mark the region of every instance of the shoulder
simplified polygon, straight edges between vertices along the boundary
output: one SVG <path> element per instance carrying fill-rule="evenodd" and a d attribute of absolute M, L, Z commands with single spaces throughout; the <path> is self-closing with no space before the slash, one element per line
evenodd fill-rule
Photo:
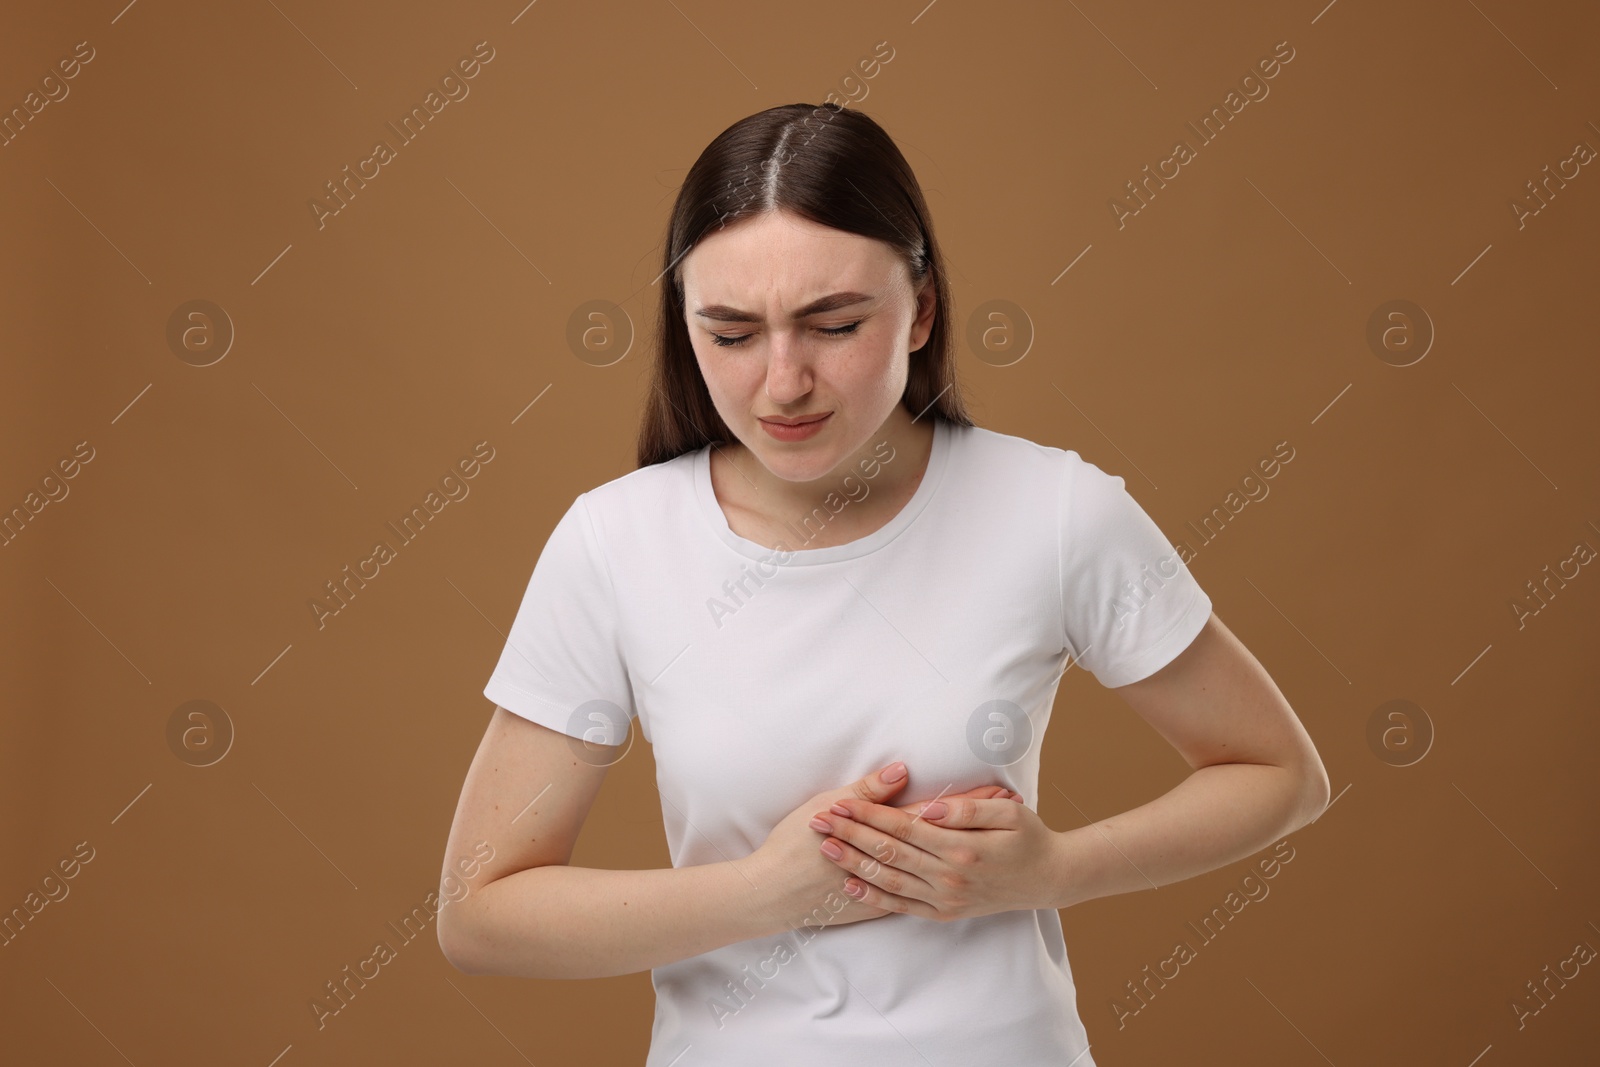
<path fill-rule="evenodd" d="M 663 517 L 683 507 L 693 498 L 695 467 L 700 450 L 685 453 L 672 459 L 633 470 L 585 491 L 573 503 L 573 507 L 582 507 L 598 529 L 614 531 L 651 528 L 659 525 Z"/>
<path fill-rule="evenodd" d="M 978 426 L 952 426 L 954 453 L 975 476 L 986 479 L 1016 477 L 1035 487 L 1044 483 L 1070 486 L 1096 474 L 1109 478 L 1101 469 L 1082 457 L 1076 450 L 1059 447 Z"/>
<path fill-rule="evenodd" d="M 1073 541 L 1080 545 L 1112 542 L 1133 532 L 1148 520 L 1120 474 L 1111 474 L 1072 448 L 1059 447 L 979 427 L 959 427 L 955 465 L 963 471 L 964 493 L 983 499 L 993 509 L 1013 508 L 1023 513 L 1045 517 L 1058 529 L 1073 530 Z"/>

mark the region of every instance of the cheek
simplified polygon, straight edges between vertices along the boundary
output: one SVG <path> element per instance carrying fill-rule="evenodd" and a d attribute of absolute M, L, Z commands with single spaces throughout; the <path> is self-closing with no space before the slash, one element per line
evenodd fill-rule
<path fill-rule="evenodd" d="M 747 395 L 762 385 L 762 365 L 747 359 L 742 360 L 729 356 L 715 346 L 707 343 L 708 352 L 697 349 L 696 353 L 701 373 L 713 398 L 737 398 Z"/>
<path fill-rule="evenodd" d="M 894 393 L 898 396 L 898 380 L 903 373 L 904 360 L 881 338 L 873 343 L 852 347 L 850 351 L 838 353 L 823 364 L 823 372 L 838 389 L 859 394 Z"/>

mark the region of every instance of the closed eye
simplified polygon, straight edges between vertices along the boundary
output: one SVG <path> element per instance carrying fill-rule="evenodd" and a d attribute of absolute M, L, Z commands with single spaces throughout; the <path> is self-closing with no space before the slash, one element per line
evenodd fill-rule
<path fill-rule="evenodd" d="M 712 343 L 720 347 L 732 347 L 742 345 L 753 335 L 749 334 L 730 337 L 713 333 L 710 336 Z M 838 337 L 850 334 L 860 325 L 862 320 L 837 327 L 817 327 L 818 331 L 827 336 Z"/>

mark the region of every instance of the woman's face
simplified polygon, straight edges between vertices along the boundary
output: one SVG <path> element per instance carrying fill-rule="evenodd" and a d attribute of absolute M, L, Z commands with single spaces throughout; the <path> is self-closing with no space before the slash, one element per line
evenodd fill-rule
<path fill-rule="evenodd" d="M 907 381 L 910 354 L 927 342 L 935 310 L 933 286 L 925 283 L 920 301 L 912 289 L 908 267 L 886 243 L 826 227 L 784 212 L 768 212 L 706 236 L 681 262 L 686 322 L 701 373 L 717 411 L 740 442 L 774 474 L 790 482 L 819 480 L 873 442 L 899 403 Z M 819 427 L 803 440 L 783 440 L 763 425 L 763 417 L 805 418 L 826 414 Z"/>

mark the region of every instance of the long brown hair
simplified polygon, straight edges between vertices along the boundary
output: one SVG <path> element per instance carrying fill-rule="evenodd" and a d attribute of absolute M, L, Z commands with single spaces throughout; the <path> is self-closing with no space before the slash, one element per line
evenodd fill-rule
<path fill-rule="evenodd" d="M 731 442 L 735 437 L 717 412 L 696 361 L 685 319 L 685 300 L 679 263 L 709 232 L 773 210 L 783 210 L 822 225 L 886 242 L 908 265 L 914 290 L 929 274 L 935 290 L 936 314 L 927 342 L 913 354 L 901 403 L 909 412 L 972 426 L 955 374 L 951 295 L 927 205 L 911 168 L 888 134 L 865 113 L 832 103 L 819 106 L 797 103 L 763 110 L 728 127 L 707 146 L 686 175 L 675 202 L 664 244 L 654 364 L 637 445 L 638 467 L 661 463 L 714 442 Z"/>

